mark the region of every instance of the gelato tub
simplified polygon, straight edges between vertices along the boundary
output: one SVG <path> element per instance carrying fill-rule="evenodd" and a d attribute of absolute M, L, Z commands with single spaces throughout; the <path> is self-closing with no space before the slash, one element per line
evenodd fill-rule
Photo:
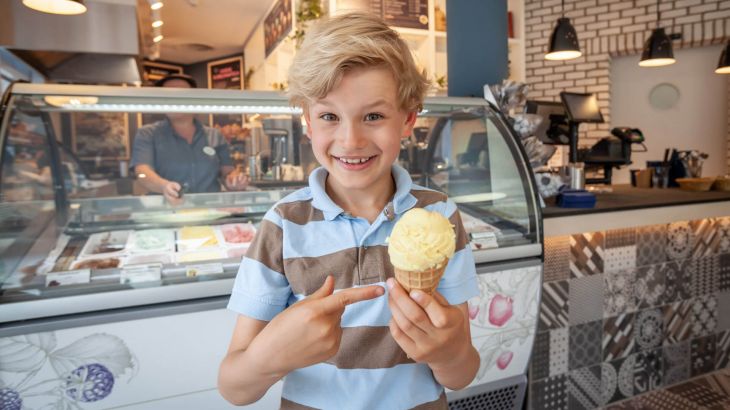
<path fill-rule="evenodd" d="M 116 268 L 121 266 L 120 258 L 113 258 L 98 258 L 80 259 L 76 261 L 72 264 L 71 269 L 101 269 Z"/>
<path fill-rule="evenodd" d="M 177 263 L 186 263 L 203 261 L 225 259 L 226 256 L 223 250 L 218 248 L 209 248 L 211 249 L 192 251 L 184 252 L 180 252 L 174 255 Z"/>
<path fill-rule="evenodd" d="M 195 250 L 208 247 L 216 246 L 220 243 L 213 227 L 209 226 L 193 226 L 191 227 L 184 227 L 179 230 L 177 243 L 179 252 Z"/>
<path fill-rule="evenodd" d="M 168 254 L 155 254 L 151 253 L 149 254 L 136 254 L 125 258 L 124 264 L 125 266 L 139 264 L 160 263 L 164 264 L 168 264 L 172 263 L 172 255 Z"/>
<path fill-rule="evenodd" d="M 153 229 L 133 232 L 129 246 L 129 250 L 134 253 L 141 252 L 174 252 L 174 231 L 165 229 Z"/>
<path fill-rule="evenodd" d="M 98 233 L 91 235 L 84 246 L 80 254 L 81 259 L 88 256 L 118 254 L 124 251 L 131 233 L 131 231 L 126 230 L 124 231 L 114 231 Z"/>
<path fill-rule="evenodd" d="M 251 242 L 255 236 L 256 230 L 252 224 L 248 223 L 249 224 L 228 224 L 220 226 L 220 230 L 227 244 L 246 244 Z"/>

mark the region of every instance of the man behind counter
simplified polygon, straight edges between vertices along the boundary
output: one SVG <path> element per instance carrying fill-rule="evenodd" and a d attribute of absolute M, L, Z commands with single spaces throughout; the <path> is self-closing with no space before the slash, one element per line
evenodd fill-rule
<path fill-rule="evenodd" d="M 245 188 L 248 182 L 248 177 L 233 166 L 229 153 L 229 145 L 219 131 L 201 124 L 192 113 L 167 113 L 167 119 L 139 128 L 134 140 L 131 165 L 141 185 L 150 191 L 163 194 L 168 201 L 175 204 L 184 192 L 217 192 L 221 190 L 220 179 L 228 190 L 240 190 Z M 197 84 L 192 77 L 175 73 L 157 81 L 155 85 L 161 87 L 196 88 Z"/>

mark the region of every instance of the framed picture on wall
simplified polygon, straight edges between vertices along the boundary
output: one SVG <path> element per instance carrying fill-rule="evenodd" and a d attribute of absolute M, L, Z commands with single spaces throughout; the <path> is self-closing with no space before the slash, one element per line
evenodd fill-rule
<path fill-rule="evenodd" d="M 292 10 L 292 0 L 277 0 L 265 19 L 263 24 L 264 34 L 265 56 L 268 57 L 269 55 L 282 40 L 288 36 L 292 28 L 293 21 Z"/>
<path fill-rule="evenodd" d="M 428 0 L 411 0 L 407 1 L 395 0 L 382 0 L 382 17 L 388 25 L 399 27 L 421 29 L 428 29 L 429 18 L 428 17 Z"/>
<path fill-rule="evenodd" d="M 172 74 L 183 74 L 183 67 L 181 66 L 170 64 L 147 61 L 143 61 L 143 86 L 151 86 L 158 80 Z"/>
<path fill-rule="evenodd" d="M 130 156 L 130 142 L 128 130 L 128 114 L 124 113 L 104 112 L 76 112 L 71 115 L 71 124 L 72 146 L 73 151 L 80 159 L 112 159 L 127 160 Z"/>
<path fill-rule="evenodd" d="M 213 61 L 208 63 L 208 87 L 211 89 L 219 89 L 240 90 L 244 89 L 243 74 L 244 60 L 242 56 Z M 243 126 L 245 119 L 243 115 L 239 114 L 212 114 L 208 117 L 210 126 L 219 130 L 229 143 L 239 139 L 243 139 L 245 130 Z"/>

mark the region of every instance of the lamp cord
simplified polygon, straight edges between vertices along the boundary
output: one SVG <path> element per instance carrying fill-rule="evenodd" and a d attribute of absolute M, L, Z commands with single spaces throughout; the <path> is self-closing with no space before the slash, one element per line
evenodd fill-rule
<path fill-rule="evenodd" d="M 565 11 L 564 6 L 565 0 L 562 0 L 561 3 L 561 17 L 564 18 L 565 16 Z"/>
<path fill-rule="evenodd" d="M 657 15 L 656 28 L 659 28 L 660 26 L 660 11 L 659 6 L 660 0 L 657 0 Z"/>

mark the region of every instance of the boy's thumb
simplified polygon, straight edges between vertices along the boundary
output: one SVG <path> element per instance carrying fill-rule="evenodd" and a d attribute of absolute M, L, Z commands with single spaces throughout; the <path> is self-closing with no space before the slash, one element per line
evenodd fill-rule
<path fill-rule="evenodd" d="M 320 299 L 328 296 L 333 294 L 334 288 L 334 279 L 332 275 L 328 275 L 325 280 L 322 286 L 306 298 L 311 299 Z"/>

